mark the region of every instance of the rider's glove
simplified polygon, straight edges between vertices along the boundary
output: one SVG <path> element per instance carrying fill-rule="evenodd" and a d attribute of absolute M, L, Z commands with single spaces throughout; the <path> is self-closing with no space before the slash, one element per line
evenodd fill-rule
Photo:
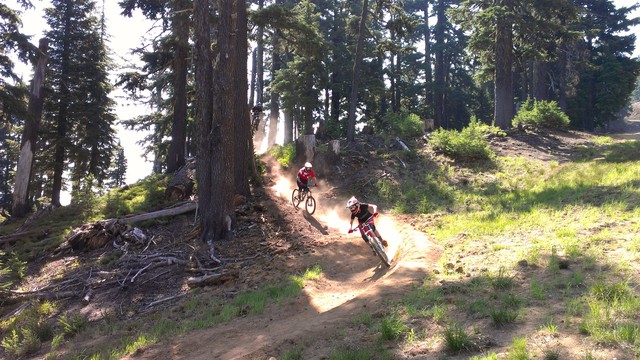
<path fill-rule="evenodd" d="M 353 229 L 349 229 L 348 232 L 349 234 L 353 233 L 354 230 Z"/>
<path fill-rule="evenodd" d="M 372 215 L 375 217 L 377 217 L 378 216 L 378 212 L 376 212 Z"/>
<path fill-rule="evenodd" d="M 315 183 L 315 187 L 318 187 L 318 185 L 319 184 Z"/>

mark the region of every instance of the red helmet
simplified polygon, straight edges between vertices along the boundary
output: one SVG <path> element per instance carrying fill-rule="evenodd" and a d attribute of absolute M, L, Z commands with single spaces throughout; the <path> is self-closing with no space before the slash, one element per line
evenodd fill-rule
<path fill-rule="evenodd" d="M 345 207 L 349 208 L 352 213 L 355 213 L 358 209 L 360 203 L 359 202 L 353 195 L 347 202 L 347 206 Z"/>

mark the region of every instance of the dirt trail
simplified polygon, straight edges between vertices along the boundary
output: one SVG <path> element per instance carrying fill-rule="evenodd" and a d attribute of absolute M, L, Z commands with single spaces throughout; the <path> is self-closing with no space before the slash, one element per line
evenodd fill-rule
<path fill-rule="evenodd" d="M 351 323 L 355 315 L 365 311 L 371 314 L 381 313 L 388 300 L 397 299 L 418 281 L 424 278 L 437 262 L 442 251 L 428 240 L 424 234 L 414 230 L 410 226 L 397 223 L 391 215 L 383 214 L 377 220 L 378 228 L 390 244 L 388 250 L 394 259 L 392 267 L 388 268 L 375 258 L 358 234 L 346 234 L 349 222 L 346 210 L 335 201 L 322 198 L 322 192 L 317 192 L 318 210 L 314 216 L 305 215 L 301 210 L 294 215 L 303 226 L 308 226 L 317 232 L 316 245 L 309 260 L 320 265 L 323 270 L 322 278 L 307 285 L 300 296 L 283 304 L 269 304 L 262 314 L 239 318 L 221 326 L 187 333 L 133 355 L 129 359 L 267 359 L 272 356 L 277 357 L 292 348 L 304 348 L 305 359 L 326 359 L 332 350 L 330 343 L 336 338 L 338 330 Z M 284 193 L 280 194 L 276 186 L 268 190 L 280 209 L 287 209 L 291 206 Z"/>

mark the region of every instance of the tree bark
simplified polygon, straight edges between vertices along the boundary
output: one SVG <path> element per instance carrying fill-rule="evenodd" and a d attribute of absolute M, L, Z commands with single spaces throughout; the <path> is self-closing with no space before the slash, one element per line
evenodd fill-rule
<path fill-rule="evenodd" d="M 424 14 L 423 18 L 425 26 L 424 34 L 425 54 L 424 64 L 425 78 L 425 101 L 427 106 L 433 107 L 433 94 L 432 90 L 433 82 L 433 76 L 431 66 L 431 32 L 429 26 L 429 1 L 423 1 L 424 9 L 423 8 Z M 429 116 L 428 108 L 425 115 Z"/>
<path fill-rule="evenodd" d="M 257 103 L 262 105 L 264 101 L 263 97 L 264 91 L 264 27 L 260 26 L 258 29 L 257 42 L 257 81 L 257 88 L 256 95 Z M 264 0 L 258 0 L 258 8 L 261 9 L 264 7 Z"/>
<path fill-rule="evenodd" d="M 181 0 L 175 2 L 174 9 L 174 15 L 172 21 L 173 30 L 176 38 L 175 43 L 175 51 L 173 61 L 174 79 L 173 83 L 174 91 L 174 95 L 172 133 L 172 137 L 167 156 L 167 173 L 173 173 L 182 167 L 185 163 L 185 152 L 187 120 L 187 98 L 186 89 L 188 69 L 189 43 L 188 45 L 190 26 L 189 22 L 190 12 L 190 2 L 185 0 Z"/>
<path fill-rule="evenodd" d="M 360 20 L 358 38 L 354 57 L 354 61 L 351 84 L 350 105 L 348 114 L 347 135 L 347 141 L 352 143 L 355 139 L 356 109 L 357 108 L 358 90 L 362 52 L 362 48 L 366 31 L 366 24 L 368 12 L 368 0 L 362 0 L 362 11 Z"/>
<path fill-rule="evenodd" d="M 233 212 L 234 168 L 233 156 L 234 127 L 232 94 L 235 83 L 233 79 L 235 61 L 232 43 L 234 39 L 232 18 L 238 15 L 234 11 L 237 7 L 234 0 L 218 0 L 219 21 L 217 25 L 216 62 L 212 73 L 211 66 L 209 12 L 207 0 L 197 0 L 197 16 L 198 26 L 196 39 L 199 58 L 196 69 L 197 89 L 200 132 L 197 173 L 200 210 L 201 240 L 209 245 L 210 257 L 214 259 L 213 242 L 222 239 L 231 239 L 232 235 L 231 228 Z"/>
<path fill-rule="evenodd" d="M 28 108 L 28 117 L 25 123 L 21 144 L 21 148 L 16 170 L 12 209 L 12 215 L 16 217 L 23 217 L 30 211 L 30 205 L 28 201 L 29 185 L 32 177 L 33 161 L 36 150 L 36 143 L 43 110 L 44 87 L 48 55 L 47 56 L 48 44 L 48 39 L 42 38 L 39 43 L 39 51 L 34 72 L 34 76 L 31 86 L 31 91 Z"/>
<path fill-rule="evenodd" d="M 271 91 L 269 123 L 269 131 L 267 137 L 267 148 L 269 148 L 276 144 L 278 119 L 280 115 L 279 93 Z M 275 74 L 281 69 L 281 56 L 279 48 L 280 38 L 280 32 L 276 29 L 273 34 L 272 59 L 272 73 Z M 276 4 L 282 4 L 282 0 L 276 0 Z"/>
<path fill-rule="evenodd" d="M 255 167 L 250 114 L 247 110 L 247 52 L 248 48 L 247 29 L 247 15 L 244 1 L 234 1 L 234 9 L 236 16 L 232 17 L 232 57 L 235 59 L 233 63 L 234 67 L 232 77 L 234 83 L 232 99 L 233 103 L 231 118 L 237 120 L 233 122 L 235 126 L 234 159 L 235 168 L 234 180 L 235 194 L 239 194 L 246 197 L 250 196 L 249 178 L 257 178 L 257 171 Z"/>
<path fill-rule="evenodd" d="M 512 34 L 512 24 L 503 16 L 498 17 L 496 28 L 495 42 L 496 44 L 496 55 L 495 84 L 494 125 L 499 127 L 505 130 L 510 128 L 512 124 L 513 114 L 513 73 L 512 69 L 513 57 L 512 43 L 513 39 Z M 510 8 L 510 0 L 502 0 L 502 5 Z"/>
<path fill-rule="evenodd" d="M 448 129 L 449 127 L 445 110 L 445 91 L 446 87 L 445 80 L 445 73 L 444 48 L 446 47 L 445 40 L 446 5 L 444 0 L 440 0 L 436 6 L 437 22 L 434 29 L 435 47 L 435 58 L 434 99 L 434 116 L 435 128 L 441 128 Z"/>
<path fill-rule="evenodd" d="M 312 162 L 314 158 L 316 150 L 316 140 L 315 135 L 302 135 L 298 140 L 298 148 L 296 151 L 296 153 L 304 155 L 305 162 Z"/>

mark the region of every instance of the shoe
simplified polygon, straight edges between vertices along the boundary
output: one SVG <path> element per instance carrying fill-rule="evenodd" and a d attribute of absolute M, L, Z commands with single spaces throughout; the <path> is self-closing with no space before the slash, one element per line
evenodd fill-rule
<path fill-rule="evenodd" d="M 388 247 L 388 242 L 386 240 L 382 240 L 381 238 L 381 242 L 384 247 Z"/>

